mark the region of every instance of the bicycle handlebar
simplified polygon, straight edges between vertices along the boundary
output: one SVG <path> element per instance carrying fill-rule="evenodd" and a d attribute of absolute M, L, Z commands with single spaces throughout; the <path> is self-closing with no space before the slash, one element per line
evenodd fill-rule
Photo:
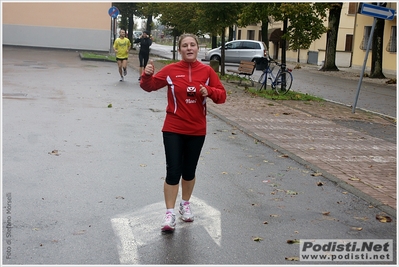
<path fill-rule="evenodd" d="M 273 63 L 281 68 L 283 68 L 288 71 L 290 72 L 293 70 L 289 68 L 285 68 L 287 67 L 286 64 L 284 64 L 280 63 L 273 59 L 269 56 L 268 55 L 267 59 L 269 62 L 268 64 L 270 69 L 270 64 Z"/>

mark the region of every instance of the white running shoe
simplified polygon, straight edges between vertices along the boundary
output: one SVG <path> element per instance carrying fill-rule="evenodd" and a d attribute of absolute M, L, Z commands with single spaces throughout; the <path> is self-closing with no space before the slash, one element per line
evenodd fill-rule
<path fill-rule="evenodd" d="M 193 222 L 194 220 L 194 215 L 192 213 L 190 205 L 190 202 L 187 201 L 183 203 L 185 204 L 180 203 L 179 213 L 182 215 L 181 218 L 183 221 L 188 222 Z"/>
<path fill-rule="evenodd" d="M 175 229 L 176 223 L 175 214 L 170 213 L 172 212 L 167 212 L 165 215 L 165 216 L 161 225 L 162 228 L 160 229 L 163 231 L 174 231 Z"/>

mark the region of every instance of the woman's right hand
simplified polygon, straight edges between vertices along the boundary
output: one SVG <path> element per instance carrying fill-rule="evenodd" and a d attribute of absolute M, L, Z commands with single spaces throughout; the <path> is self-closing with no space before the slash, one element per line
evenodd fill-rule
<path fill-rule="evenodd" d="M 145 74 L 150 76 L 151 75 L 155 74 L 154 73 L 155 68 L 154 67 L 153 60 L 150 60 L 146 66 L 145 69 Z"/>

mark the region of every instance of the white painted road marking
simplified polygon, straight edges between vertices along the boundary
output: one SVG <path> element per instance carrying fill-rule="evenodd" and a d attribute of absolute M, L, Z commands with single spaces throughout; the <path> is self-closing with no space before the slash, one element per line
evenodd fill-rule
<path fill-rule="evenodd" d="M 161 233 L 160 227 L 162 218 L 165 212 L 165 205 L 163 201 L 149 205 L 135 212 L 122 214 L 118 215 L 111 219 L 112 226 L 116 236 L 119 238 L 118 251 L 121 264 L 140 264 L 140 257 L 138 254 L 138 248 L 146 244 L 152 243 Z M 192 196 L 191 199 L 193 211 L 195 218 L 193 223 L 182 224 L 192 227 L 204 227 L 214 242 L 221 247 L 221 213 L 217 210 L 209 205 L 204 201 Z M 179 227 L 185 227 L 177 224 L 175 231 L 179 231 Z M 175 206 L 178 207 L 178 202 Z M 177 218 L 180 216 L 177 213 Z"/>

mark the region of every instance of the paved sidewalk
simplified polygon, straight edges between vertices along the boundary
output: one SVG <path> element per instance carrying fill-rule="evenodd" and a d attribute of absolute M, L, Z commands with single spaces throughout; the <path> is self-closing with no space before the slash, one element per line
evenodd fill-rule
<path fill-rule="evenodd" d="M 383 126 L 387 126 L 391 123 L 375 114 L 359 111 L 354 116 L 349 108 L 333 103 L 295 103 L 291 101 L 276 102 L 257 97 L 252 97 L 239 89 L 225 83 L 229 92 L 228 102 L 224 105 L 216 105 L 208 102 L 210 112 L 229 122 L 262 142 L 312 169 L 316 176 L 320 173 L 353 193 L 390 213 L 396 213 L 396 144 L 372 136 L 368 134 L 349 127 L 342 126 L 333 120 L 344 117 L 370 122 Z"/>
<path fill-rule="evenodd" d="M 234 83 L 223 82 L 228 93 L 226 104 L 216 105 L 208 101 L 208 111 L 253 137 L 255 139 L 281 152 L 283 157 L 289 157 L 307 166 L 313 171 L 315 176 L 321 175 L 333 181 L 350 192 L 366 200 L 372 205 L 381 209 L 396 218 L 397 197 L 396 182 L 396 137 L 386 138 L 371 133 L 360 126 L 366 123 L 375 127 L 381 132 L 386 128 L 392 132 L 392 128 L 396 129 L 394 122 L 375 114 L 360 110 L 353 114 L 351 108 L 333 102 L 314 103 L 299 101 L 272 101 L 245 93 L 244 88 Z M 129 66 L 138 69 L 137 55 L 132 55 L 129 59 Z M 160 62 L 156 69 L 162 67 Z"/>

